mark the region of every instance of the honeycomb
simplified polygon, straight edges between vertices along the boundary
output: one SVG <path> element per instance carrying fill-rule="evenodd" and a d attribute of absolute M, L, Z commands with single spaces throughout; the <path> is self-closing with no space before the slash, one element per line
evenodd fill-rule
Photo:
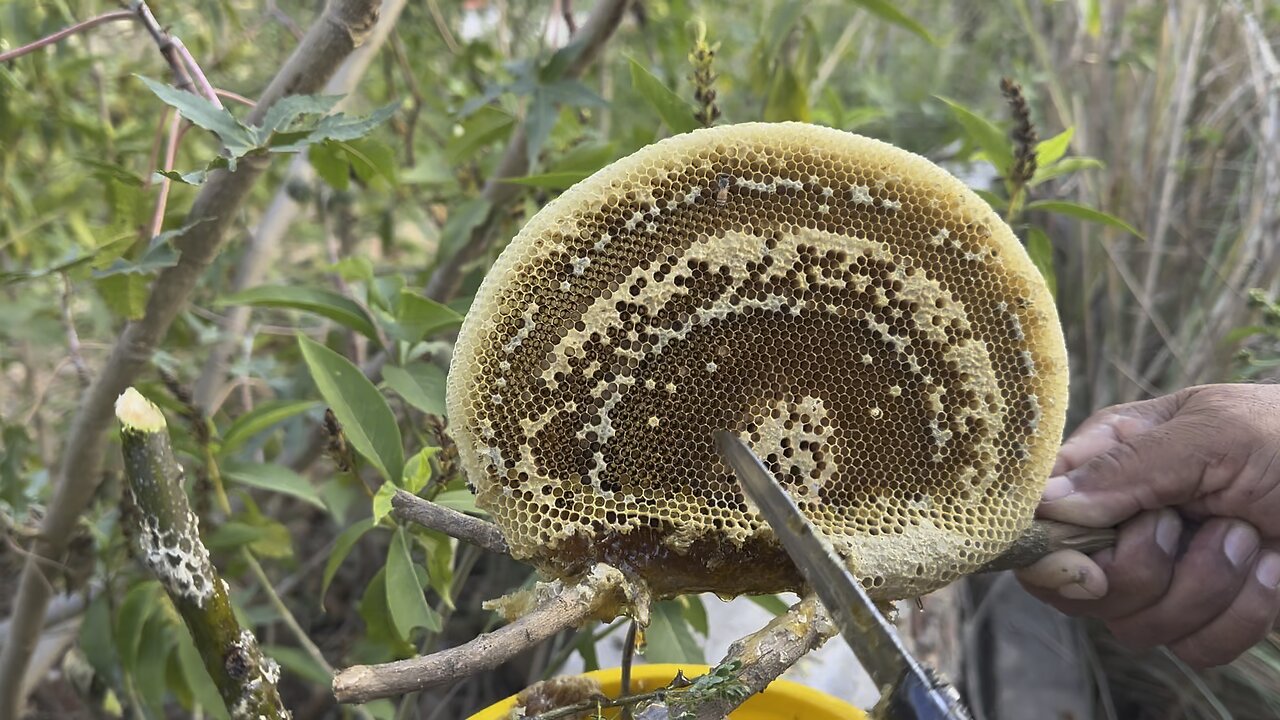
<path fill-rule="evenodd" d="M 660 141 L 595 173 L 540 210 L 504 250 L 485 279 L 460 331 L 447 383 L 450 428 L 479 506 L 491 513 L 515 555 L 562 579 L 605 561 L 644 581 L 657 598 L 706 590 L 724 596 L 798 589 L 803 581 L 714 448 L 713 432 L 726 428 L 743 436 L 878 600 L 912 597 L 942 586 L 999 554 L 1029 525 L 1061 435 L 1066 404 L 1067 358 L 1054 304 L 1037 270 L 1007 225 L 958 179 L 919 156 L 872 139 L 811 125 L 754 123 L 705 129 Z"/>

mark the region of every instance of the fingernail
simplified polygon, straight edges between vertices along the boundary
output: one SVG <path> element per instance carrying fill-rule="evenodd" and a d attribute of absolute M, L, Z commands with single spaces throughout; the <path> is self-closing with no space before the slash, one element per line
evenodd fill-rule
<path fill-rule="evenodd" d="M 1181 534 L 1182 524 L 1181 520 L 1177 513 L 1171 510 L 1163 510 L 1158 521 L 1155 534 L 1157 544 L 1171 557 L 1175 555 Z"/>
<path fill-rule="evenodd" d="M 1280 586 L 1280 554 L 1270 552 L 1266 552 L 1259 561 L 1255 570 L 1255 575 L 1258 581 L 1267 588 L 1274 589 Z"/>
<path fill-rule="evenodd" d="M 1073 583 L 1068 585 L 1063 586 L 1058 589 L 1059 594 L 1068 599 L 1077 600 L 1094 600 L 1099 599 L 1101 595 L 1094 593 L 1082 584 L 1077 583 Z"/>
<path fill-rule="evenodd" d="M 1239 567 L 1251 556 L 1258 547 L 1259 541 L 1258 534 L 1251 525 L 1241 523 L 1236 525 L 1228 531 L 1223 544 L 1224 552 L 1233 565 Z"/>
<path fill-rule="evenodd" d="M 1042 493 L 1041 502 L 1051 502 L 1062 498 L 1074 492 L 1074 488 L 1068 477 L 1064 475 L 1058 475 L 1048 479 Z"/>

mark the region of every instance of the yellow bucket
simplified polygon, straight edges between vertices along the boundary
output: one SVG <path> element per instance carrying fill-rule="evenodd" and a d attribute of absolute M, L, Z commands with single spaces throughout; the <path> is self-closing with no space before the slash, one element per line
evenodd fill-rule
<path fill-rule="evenodd" d="M 867 716 L 863 711 L 839 699 L 795 682 L 775 679 L 763 692 L 751 697 L 729 716 L 730 720 L 866 720 Z M 706 665 L 644 664 L 632 666 L 632 693 L 639 693 L 658 689 L 668 685 L 680 669 L 691 680 L 712 670 Z M 601 686 L 606 695 L 613 697 L 621 692 L 621 668 L 611 668 L 585 673 L 586 677 L 594 678 Z M 469 717 L 468 720 L 505 720 L 515 705 L 514 695 Z M 605 710 L 606 717 L 617 717 L 611 711 Z"/>

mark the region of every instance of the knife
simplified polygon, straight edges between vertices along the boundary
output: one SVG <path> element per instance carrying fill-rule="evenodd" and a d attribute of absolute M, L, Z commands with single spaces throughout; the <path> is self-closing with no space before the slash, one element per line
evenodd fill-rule
<path fill-rule="evenodd" d="M 837 555 L 826 537 L 811 523 L 747 444 L 731 432 L 720 431 L 715 434 L 716 446 L 722 458 L 734 471 L 747 496 L 752 499 L 811 588 L 826 609 L 855 656 L 883 693 L 877 712 L 886 720 L 971 720 L 956 690 L 915 658 L 903 644 L 894 627 L 875 606 L 861 585 Z"/>

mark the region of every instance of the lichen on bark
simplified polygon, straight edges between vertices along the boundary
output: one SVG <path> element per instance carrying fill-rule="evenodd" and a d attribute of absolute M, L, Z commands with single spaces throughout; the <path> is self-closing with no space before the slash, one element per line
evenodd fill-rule
<path fill-rule="evenodd" d="M 164 417 L 157 407 L 131 387 L 117 399 L 116 414 L 121 423 L 121 440 L 129 491 L 138 510 L 135 532 L 142 559 L 162 584 L 189 629 L 204 664 L 234 720 L 277 720 L 291 717 L 278 694 L 279 665 L 262 653 L 253 634 L 240 626 L 233 612 L 226 583 L 220 578 L 199 535 L 199 523 L 188 502 L 182 485 L 183 469 L 174 456 Z"/>

